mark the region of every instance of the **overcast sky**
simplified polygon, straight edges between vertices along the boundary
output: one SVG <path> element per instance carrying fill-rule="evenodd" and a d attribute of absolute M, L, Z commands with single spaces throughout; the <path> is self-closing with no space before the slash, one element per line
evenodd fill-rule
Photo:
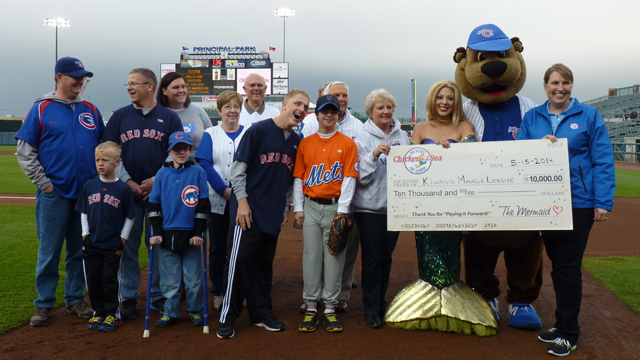
<path fill-rule="evenodd" d="M 307 90 L 313 99 L 321 83 L 334 80 L 346 81 L 350 87 L 350 106 L 361 112 L 367 94 L 375 88 L 386 88 L 398 100 L 397 117 L 410 117 L 410 79 L 417 78 L 418 116 L 424 117 L 425 98 L 431 84 L 442 79 L 454 80 L 455 65 L 452 59 L 456 47 L 465 46 L 471 30 L 480 24 L 495 23 L 510 37 L 519 37 L 523 43 L 529 77 L 521 94 L 540 104 L 546 100 L 542 85 L 542 76 L 546 68 L 557 62 L 565 63 L 573 70 L 575 78 L 573 96 L 583 101 L 607 95 L 607 88 L 628 86 L 640 83 L 640 45 L 638 41 L 640 0 L 535 1 L 404 1 L 295 1 L 245 0 L 241 1 L 81 0 L 38 1 L 2 1 L 0 29 L 1 64 L 3 84 L 0 99 L 0 113 L 24 116 L 35 98 L 54 89 L 55 28 L 43 26 L 43 17 L 63 17 L 71 21 L 71 28 L 59 28 L 59 56 L 72 56 L 81 59 L 88 70 L 95 73 L 85 95 L 107 118 L 112 110 L 130 104 L 124 85 L 129 70 L 136 67 L 149 67 L 159 75 L 161 63 L 179 62 L 181 46 L 256 46 L 259 51 L 275 46 L 276 52 L 270 52 L 272 61 L 282 61 L 283 20 L 273 15 L 273 9 L 286 6 L 295 9 L 296 15 L 286 20 L 286 59 L 290 64 L 290 86 Z"/>

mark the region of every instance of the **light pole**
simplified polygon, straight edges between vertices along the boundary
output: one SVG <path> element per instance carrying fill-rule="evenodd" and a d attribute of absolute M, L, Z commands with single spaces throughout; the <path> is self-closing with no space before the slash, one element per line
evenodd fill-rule
<path fill-rule="evenodd" d="M 57 18 L 45 18 L 44 21 L 43 25 L 47 26 L 51 26 L 56 28 L 56 45 L 55 60 L 57 64 L 58 56 L 58 28 L 61 27 L 69 27 L 70 25 L 70 21 L 59 17 Z"/>
<path fill-rule="evenodd" d="M 286 56 L 285 52 L 286 46 L 285 48 L 286 42 L 285 38 L 286 34 L 286 17 L 290 17 L 295 15 L 295 10 L 293 9 L 285 8 L 282 8 L 274 10 L 274 16 L 278 16 L 283 18 L 283 62 L 286 62 Z"/>

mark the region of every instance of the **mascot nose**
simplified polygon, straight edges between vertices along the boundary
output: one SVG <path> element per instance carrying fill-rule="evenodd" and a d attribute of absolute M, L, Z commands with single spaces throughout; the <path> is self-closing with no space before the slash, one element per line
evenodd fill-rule
<path fill-rule="evenodd" d="M 482 73 L 492 78 L 496 78 L 504 74 L 508 67 L 506 63 L 501 61 L 491 61 L 482 65 L 481 68 Z"/>

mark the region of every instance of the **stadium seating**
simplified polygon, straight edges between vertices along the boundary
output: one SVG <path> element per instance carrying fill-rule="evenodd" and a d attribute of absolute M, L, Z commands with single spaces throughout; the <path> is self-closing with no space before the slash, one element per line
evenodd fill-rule
<path fill-rule="evenodd" d="M 629 113 L 634 110 L 636 111 L 640 111 L 640 94 L 633 94 L 631 95 L 618 96 L 595 102 L 586 102 L 597 109 L 601 114 L 603 118 L 622 118 L 622 116 L 625 112 Z"/>

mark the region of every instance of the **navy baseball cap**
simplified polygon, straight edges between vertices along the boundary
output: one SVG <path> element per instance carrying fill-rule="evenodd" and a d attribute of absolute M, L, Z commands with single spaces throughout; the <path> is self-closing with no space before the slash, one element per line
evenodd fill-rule
<path fill-rule="evenodd" d="M 178 131 L 170 135 L 169 140 L 169 149 L 167 150 L 172 150 L 175 145 L 179 143 L 184 143 L 190 146 L 194 146 L 190 135 L 184 132 L 180 131 Z"/>
<path fill-rule="evenodd" d="M 82 63 L 79 59 L 70 57 L 65 57 L 59 59 L 56 64 L 55 69 L 55 73 L 58 74 L 58 73 L 65 74 L 76 77 L 84 76 L 88 77 L 92 77 L 93 73 L 86 70 L 85 69 Z"/>
<path fill-rule="evenodd" d="M 512 47 L 512 41 L 504 33 L 500 28 L 493 24 L 485 24 L 477 27 L 471 32 L 468 40 L 467 47 L 477 51 L 506 51 Z"/>
<path fill-rule="evenodd" d="M 328 106 L 332 106 L 338 111 L 340 111 L 341 107 L 339 102 L 337 98 L 333 95 L 326 95 L 319 97 L 316 104 L 316 111 L 319 111 L 324 108 Z"/>

